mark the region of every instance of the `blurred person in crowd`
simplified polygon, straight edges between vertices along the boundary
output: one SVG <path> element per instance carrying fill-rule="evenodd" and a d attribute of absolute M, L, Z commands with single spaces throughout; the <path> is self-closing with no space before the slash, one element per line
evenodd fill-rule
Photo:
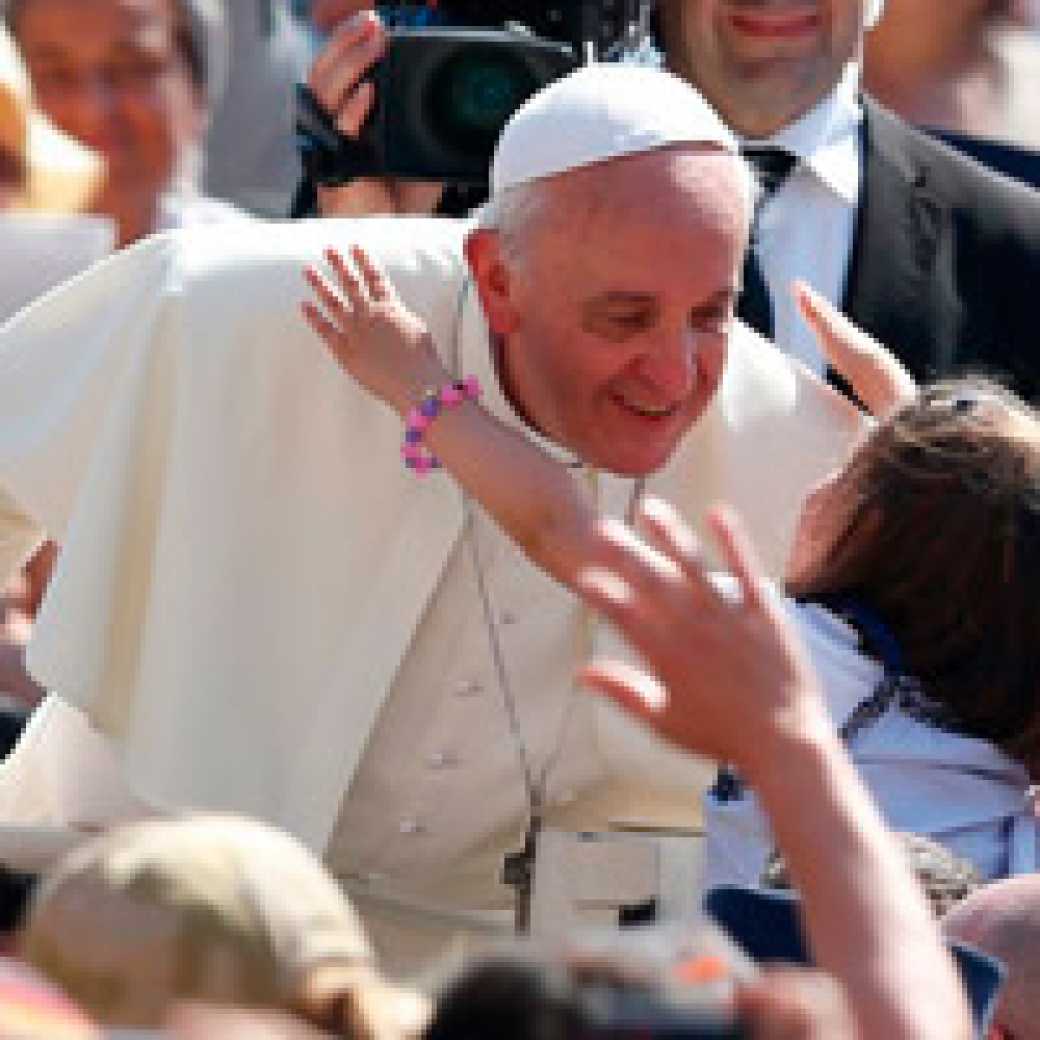
<path fill-rule="evenodd" d="M 0 213 L 27 214 L 76 214 L 88 208 L 103 179 L 103 168 L 97 156 L 55 127 L 35 106 L 27 70 L 5 26 L 0 23 Z M 12 747 L 20 727 L 16 720 L 37 703 L 43 693 L 24 669 L 24 650 L 52 561 L 54 548 L 52 544 L 37 552 L 3 595 L 0 628 L 0 696 L 11 699 L 13 711 L 0 715 L 0 755 Z M 17 257 L 7 257 L 7 263 L 17 262 Z"/>
<path fill-rule="evenodd" d="M 1037 871 L 1040 829 L 1029 791 L 1040 778 L 1040 691 L 1036 687 L 1040 608 L 1032 591 L 1040 579 L 1040 417 L 1002 388 L 977 380 L 952 381 L 915 392 L 908 374 L 862 333 L 858 350 L 877 355 L 892 384 L 857 380 L 854 389 L 881 422 L 807 497 L 787 567 L 785 607 L 810 651 L 835 725 L 891 827 L 932 836 L 972 862 L 987 878 Z M 568 587 L 593 557 L 598 514 L 568 470 L 469 402 L 464 419 L 451 414 L 430 427 L 431 449 L 539 565 Z M 451 382 L 427 333 L 363 253 L 355 251 L 356 270 L 335 253 L 336 290 L 314 268 L 308 273 L 316 294 L 307 316 L 343 367 L 414 428 L 412 387 Z M 738 777 L 724 769 L 706 798 L 707 884 L 759 884 L 773 842 L 753 796 Z M 800 294 L 805 314 L 845 369 L 854 330 L 819 297 L 806 290 Z"/>
<path fill-rule="evenodd" d="M 329 1033 L 318 1029 L 294 1015 L 191 1003 L 179 1005 L 172 1010 L 162 1035 L 169 1040 L 327 1040 Z"/>
<path fill-rule="evenodd" d="M 36 894 L 20 943 L 21 956 L 60 985 L 104 1025 L 127 1028 L 159 1028 L 175 1003 L 185 1001 L 291 1012 L 329 1034 L 357 1040 L 397 1040 L 420 1029 L 426 1012 L 418 995 L 392 988 L 382 980 L 360 921 L 348 900 L 316 858 L 291 837 L 261 823 L 233 816 L 188 816 L 126 825 L 76 849 L 47 876 Z"/>
<path fill-rule="evenodd" d="M 703 762 L 668 751 L 574 692 L 573 672 L 608 635 L 570 594 L 530 564 L 489 517 L 444 481 L 419 482 L 401 463 L 399 423 L 343 378 L 299 314 L 302 269 L 320 258 L 330 235 L 360 241 L 386 265 L 461 375 L 474 376 L 501 420 L 573 461 L 610 511 L 623 515 L 647 483 L 676 499 L 694 523 L 718 496 L 744 507 L 774 571 L 780 571 L 803 492 L 824 475 L 863 422 L 853 406 L 731 319 L 753 190 L 731 134 L 690 85 L 662 71 L 600 64 L 556 82 L 515 115 L 499 147 L 494 202 L 481 227 L 449 220 L 316 221 L 159 237 L 93 271 L 0 332 L 1 348 L 22 362 L 0 385 L 0 481 L 11 519 L 63 532 L 62 578 L 49 593 L 30 648 L 33 670 L 51 691 L 0 773 L 0 816 L 12 822 L 103 825 L 155 806 L 201 806 L 251 812 L 289 829 L 324 856 L 363 914 L 388 971 L 411 972 L 449 944 L 508 932 L 523 901 L 503 880 L 505 855 L 513 868 L 532 815 L 561 830 L 607 830 L 619 824 L 695 826 L 701 814 L 692 794 L 711 774 Z M 623 904 L 624 868 L 608 847 L 601 873 L 605 900 Z"/>
<path fill-rule="evenodd" d="M 827 361 L 800 318 L 788 287 L 801 278 L 897 354 L 916 378 L 942 377 L 966 365 L 983 366 L 1010 377 L 1017 391 L 1029 398 L 1039 389 L 1034 351 L 1033 287 L 1040 278 L 1040 197 L 1026 188 L 995 180 L 977 164 L 946 150 L 860 94 L 860 56 L 866 33 L 880 19 L 882 0 L 661 0 L 662 40 L 669 67 L 700 90 L 742 140 L 765 188 L 756 210 L 738 315 L 781 348 L 822 374 Z M 358 0 L 324 0 L 322 17 L 353 15 L 337 29 L 311 69 L 310 85 L 343 134 L 355 137 L 375 102 L 372 83 L 362 77 L 383 52 L 386 35 L 374 13 Z M 329 213 L 430 211 L 441 197 L 438 189 L 366 179 L 339 189 L 326 200 Z"/>
<path fill-rule="evenodd" d="M 286 216 L 299 173 L 299 159 L 294 140 L 294 87 L 306 77 L 311 58 L 312 40 L 304 25 L 291 16 L 286 0 L 226 1 L 224 5 L 229 49 L 229 78 L 219 105 L 214 110 L 206 141 L 205 186 L 212 195 L 231 200 L 249 211 L 274 217 Z"/>
<path fill-rule="evenodd" d="M 865 41 L 864 86 L 874 97 L 913 124 L 976 136 L 1001 139 L 1033 146 L 1040 144 L 1040 107 L 1036 62 L 1040 53 L 1035 36 L 1028 31 L 1040 27 L 1040 8 L 1031 0 L 887 0 L 885 17 Z"/>
<path fill-rule="evenodd" d="M 5 1040 L 103 1040 L 103 1030 L 90 1019 L 82 1009 L 51 981 L 30 966 L 12 958 L 2 957 L 0 961 L 0 1039 Z"/>
<path fill-rule="evenodd" d="M 93 203 L 93 211 L 111 217 L 118 226 L 118 245 L 124 246 L 160 229 L 242 219 L 242 211 L 199 192 L 204 137 L 213 90 L 218 90 L 221 16 L 209 0 L 6 0 L 6 20 L 24 55 L 39 106 L 66 133 L 97 151 L 107 163 L 104 185 Z"/>
<path fill-rule="evenodd" d="M 52 542 L 45 542 L 31 557 L 15 578 L 8 584 L 3 595 L 3 628 L 0 643 L 0 689 L 18 705 L 22 712 L 32 710 L 45 693 L 25 670 L 24 656 L 25 648 L 31 636 L 33 622 L 36 616 L 57 556 L 57 546 Z M 6 753 L 13 745 L 12 734 L 0 738 L 0 745 Z"/>
<path fill-rule="evenodd" d="M 1040 875 L 1035 874 L 998 881 L 980 888 L 952 910 L 944 920 L 944 930 L 949 937 L 970 945 L 1000 960 L 1005 965 L 1008 974 L 1000 994 L 992 1028 L 986 1040 L 1037 1040 L 1040 1036 Z"/>
<path fill-rule="evenodd" d="M 784 970 L 736 981 L 723 957 L 692 954 L 681 963 L 648 970 L 633 954 L 632 932 L 621 934 L 609 950 L 587 955 L 582 949 L 582 936 L 573 936 L 565 954 L 518 950 L 475 961 L 450 980 L 436 999 L 434 1014 L 422 1040 L 474 1040 L 491 1036 L 504 1040 L 589 1040 L 619 1036 L 722 1037 L 748 1036 L 763 1040 L 854 1040 L 856 1028 L 843 991 L 831 978 L 819 972 Z"/>
<path fill-rule="evenodd" d="M 4 26 L 0 24 L 0 212 L 17 211 L 56 213 L 76 213 L 85 209 L 101 182 L 102 168 L 96 156 L 56 128 L 47 117 L 40 113 L 34 101 L 27 71 L 14 43 Z"/>
<path fill-rule="evenodd" d="M 942 918 L 955 906 L 983 883 L 976 867 L 970 861 L 954 854 L 946 845 L 912 832 L 899 832 L 897 836 L 907 858 L 908 864 L 924 891 L 936 918 Z M 790 889 L 790 879 L 783 856 L 776 852 L 771 858 L 763 874 L 761 885 L 767 889 Z"/>

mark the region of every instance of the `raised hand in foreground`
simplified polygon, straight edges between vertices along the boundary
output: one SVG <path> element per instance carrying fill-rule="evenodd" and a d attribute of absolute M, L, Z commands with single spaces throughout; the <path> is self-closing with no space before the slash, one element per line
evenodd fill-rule
<path fill-rule="evenodd" d="M 604 523 L 595 563 L 579 579 L 579 589 L 588 601 L 618 626 L 654 670 L 653 676 L 620 662 L 600 662 L 586 669 L 584 682 L 610 697 L 675 745 L 736 764 L 751 777 L 772 764 L 770 742 L 783 738 L 830 734 L 833 730 L 805 653 L 784 618 L 780 601 L 761 572 L 737 517 L 719 510 L 708 519 L 720 546 L 724 566 L 735 578 L 735 587 L 710 575 L 696 537 L 671 506 L 657 498 L 644 499 L 636 516 L 640 537 L 619 524 Z"/>
<path fill-rule="evenodd" d="M 732 593 L 708 577 L 694 536 L 668 505 L 649 501 L 639 518 L 647 541 L 611 525 L 602 527 L 594 563 L 577 580 L 587 600 L 618 626 L 654 670 L 652 674 L 611 662 L 593 664 L 582 673 L 585 682 L 680 747 L 733 761 L 743 769 L 755 787 L 801 895 L 808 934 L 819 966 L 833 975 L 845 989 L 858 1036 L 896 1040 L 964 1040 L 972 1034 L 963 990 L 924 897 L 829 721 L 804 652 L 771 592 L 734 515 L 716 510 L 710 522 L 737 588 Z"/>

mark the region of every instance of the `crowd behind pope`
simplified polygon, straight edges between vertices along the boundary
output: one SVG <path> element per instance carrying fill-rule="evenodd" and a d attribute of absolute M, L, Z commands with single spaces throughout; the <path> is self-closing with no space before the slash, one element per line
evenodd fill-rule
<path fill-rule="evenodd" d="M 295 85 L 304 82 L 343 137 L 357 138 L 378 99 L 369 72 L 388 46 L 382 16 L 365 0 L 2 0 L 0 10 L 0 532 L 0 743 L 0 1037 L 478 1038 L 662 1037 L 1027 1039 L 1040 1036 L 1040 434 L 1034 295 L 1040 280 L 1040 10 L 1024 0 L 659 0 L 660 65 L 593 62 L 541 89 L 512 116 L 496 146 L 486 201 L 460 197 L 439 183 L 373 178 L 303 189 L 293 130 Z"/>

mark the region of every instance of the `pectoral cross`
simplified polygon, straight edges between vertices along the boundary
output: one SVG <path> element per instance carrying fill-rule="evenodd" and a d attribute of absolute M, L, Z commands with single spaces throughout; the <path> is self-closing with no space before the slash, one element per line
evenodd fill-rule
<path fill-rule="evenodd" d="M 524 847 L 521 851 L 509 853 L 503 859 L 502 883 L 514 889 L 515 902 L 514 917 L 514 931 L 517 936 L 529 935 L 530 928 L 533 891 L 538 835 L 542 827 L 541 813 L 532 813 L 525 835 Z"/>

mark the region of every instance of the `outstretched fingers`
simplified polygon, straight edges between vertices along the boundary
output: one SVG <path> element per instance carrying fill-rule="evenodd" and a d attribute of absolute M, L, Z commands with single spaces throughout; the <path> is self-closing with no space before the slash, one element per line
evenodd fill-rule
<path fill-rule="evenodd" d="M 343 347 L 340 342 L 342 338 L 338 329 L 325 315 L 316 304 L 310 301 L 305 301 L 300 304 L 302 314 L 307 323 L 317 335 L 321 338 L 338 358 Z"/>
<path fill-rule="evenodd" d="M 673 506 L 664 500 L 656 497 L 648 497 L 641 500 L 635 517 L 637 530 L 651 545 L 676 564 L 687 578 L 698 581 L 703 578 L 705 564 L 703 550 L 698 537 Z"/>
<path fill-rule="evenodd" d="M 328 248 L 325 254 L 327 260 L 334 273 L 341 288 L 353 312 L 363 311 L 369 303 L 369 296 L 365 286 L 363 286 L 357 272 L 348 264 L 340 252 L 333 248 Z"/>
<path fill-rule="evenodd" d="M 759 612 L 769 612 L 772 608 L 772 600 L 768 592 L 768 582 L 755 549 L 739 515 L 727 506 L 718 506 L 709 511 L 707 520 L 720 551 L 726 568 L 737 580 L 741 593 L 743 605 L 748 609 Z"/>
<path fill-rule="evenodd" d="M 303 305 L 304 316 L 318 335 L 339 353 L 346 345 L 346 335 L 344 330 L 350 319 L 350 314 L 342 297 L 329 283 L 328 279 L 314 266 L 304 267 L 304 277 L 316 296 L 320 309 L 310 300 Z"/>
<path fill-rule="evenodd" d="M 351 256 L 363 278 L 365 289 L 371 299 L 378 302 L 394 299 L 395 293 L 393 288 L 382 269 L 371 259 L 366 251 L 359 245 L 355 245 L 351 247 Z"/>

